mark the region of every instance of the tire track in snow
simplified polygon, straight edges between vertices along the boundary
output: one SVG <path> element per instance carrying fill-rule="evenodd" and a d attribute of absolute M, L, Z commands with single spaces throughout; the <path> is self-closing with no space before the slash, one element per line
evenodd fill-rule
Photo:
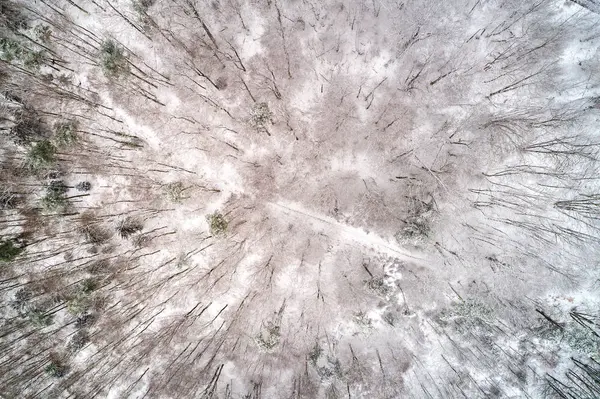
<path fill-rule="evenodd" d="M 393 257 L 397 257 L 413 260 L 425 260 L 425 257 L 420 257 L 415 253 L 392 244 L 380 236 L 370 233 L 365 232 L 363 229 L 350 226 L 339 222 L 333 218 L 312 212 L 299 205 L 289 202 L 280 201 L 276 202 L 269 202 L 268 204 L 277 211 L 290 215 L 301 216 L 308 218 L 312 222 L 318 223 L 332 234 L 344 240 L 350 240 Z"/>

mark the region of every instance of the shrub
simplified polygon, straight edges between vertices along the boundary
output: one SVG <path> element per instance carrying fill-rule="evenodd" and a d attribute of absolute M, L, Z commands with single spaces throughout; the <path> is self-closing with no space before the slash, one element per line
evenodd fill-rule
<path fill-rule="evenodd" d="M 426 240 L 431 235 L 431 221 L 434 210 L 434 201 L 432 196 L 428 203 L 416 196 L 407 197 L 408 215 L 404 220 L 405 224 L 401 230 L 396 233 L 395 237 L 398 242 L 402 244 L 417 244 Z"/>
<path fill-rule="evenodd" d="M 121 76 L 129 72 L 129 66 L 126 58 L 123 49 L 117 45 L 114 41 L 109 39 L 103 42 L 101 46 L 101 65 L 105 75 L 112 78 Z"/>
<path fill-rule="evenodd" d="M 386 283 L 385 278 L 380 276 L 381 277 L 373 277 L 366 282 L 366 287 L 371 291 L 377 295 L 385 298 L 393 292 L 393 289 Z"/>
<path fill-rule="evenodd" d="M 568 346 L 571 350 L 580 353 L 578 354 L 589 356 L 597 360 L 600 360 L 600 337 L 597 336 L 593 330 L 584 327 L 576 323 L 568 323 L 563 329 L 553 326 L 544 330 L 539 333 L 540 338 L 541 338 L 562 347 Z"/>
<path fill-rule="evenodd" d="M 30 144 L 35 140 L 41 138 L 44 131 L 45 130 L 41 119 L 33 109 L 28 107 L 23 107 L 14 113 L 15 124 L 10 129 L 9 136 L 16 145 L 25 146 Z"/>
<path fill-rule="evenodd" d="M 116 228 L 117 231 L 121 237 L 126 239 L 137 232 L 142 231 L 143 227 L 142 223 L 132 217 L 128 217 L 121 221 L 120 221 Z"/>
<path fill-rule="evenodd" d="M 93 275 L 100 275 L 108 273 L 110 270 L 110 265 L 109 261 L 105 259 L 101 259 L 92 263 L 87 269 L 88 272 Z"/>
<path fill-rule="evenodd" d="M 265 331 L 260 334 L 256 336 L 255 340 L 258 346 L 262 349 L 269 352 L 279 344 L 280 340 L 280 327 L 270 322 Z"/>
<path fill-rule="evenodd" d="M 92 304 L 92 300 L 91 296 L 92 292 L 98 288 L 98 284 L 96 278 L 87 278 L 79 283 L 73 295 L 67 303 L 67 310 L 72 314 L 81 317 L 86 314 Z"/>
<path fill-rule="evenodd" d="M 170 201 L 175 202 L 180 202 L 184 198 L 183 195 L 185 188 L 182 182 L 174 182 L 164 185 L 164 191 L 166 196 Z"/>
<path fill-rule="evenodd" d="M 223 234 L 226 232 L 228 224 L 223 215 L 219 212 L 215 212 L 215 213 L 208 215 L 207 218 L 209 225 L 211 235 L 216 236 Z"/>
<path fill-rule="evenodd" d="M 32 324 L 37 327 L 45 327 L 51 325 L 53 319 L 52 315 L 48 314 L 40 308 L 36 307 L 32 307 L 27 311 L 25 316 L 29 319 Z"/>
<path fill-rule="evenodd" d="M 111 233 L 105 229 L 101 227 L 92 224 L 88 224 L 79 228 L 79 231 L 84 237 L 85 242 L 94 245 L 101 244 L 105 242 L 110 239 Z"/>
<path fill-rule="evenodd" d="M 89 294 L 95 290 L 96 290 L 98 285 L 96 280 L 92 278 L 88 278 L 81 282 L 81 283 L 79 288 L 81 293 L 85 294 Z"/>
<path fill-rule="evenodd" d="M 267 103 L 264 102 L 260 103 L 256 103 L 251 112 L 251 119 L 250 121 L 252 126 L 260 130 L 266 129 L 266 125 L 273 122 L 272 121 L 273 114 L 270 110 Z"/>
<path fill-rule="evenodd" d="M 50 141 L 46 140 L 42 140 L 32 146 L 27 154 L 26 160 L 27 164 L 32 170 L 36 171 L 41 169 L 50 167 L 55 162 L 55 158 L 56 148 Z"/>
<path fill-rule="evenodd" d="M 68 312 L 72 314 L 77 316 L 85 314 L 89 309 L 91 305 L 90 298 L 86 294 L 79 292 L 72 298 L 67 302 L 67 308 Z"/>
<path fill-rule="evenodd" d="M 317 341 L 314 346 L 310 352 L 309 351 L 308 357 L 311 363 L 315 366 L 323 353 L 323 350 L 318 343 Z"/>
<path fill-rule="evenodd" d="M 55 142 L 57 146 L 62 147 L 66 147 L 70 146 L 74 144 L 78 141 L 78 137 L 76 131 L 77 127 L 75 121 L 69 121 L 55 124 Z"/>
<path fill-rule="evenodd" d="M 34 28 L 34 33 L 35 37 L 43 43 L 48 44 L 50 41 L 50 39 L 52 32 L 49 26 L 47 25 L 43 25 L 39 24 L 41 25 L 36 25 Z"/>
<path fill-rule="evenodd" d="M 30 50 L 24 47 L 17 41 L 7 38 L 0 38 L 0 59 L 1 59 L 7 62 L 18 61 L 22 62 L 24 66 L 30 69 L 38 69 L 44 62 L 44 51 L 36 51 Z"/>
<path fill-rule="evenodd" d="M 466 299 L 459 302 L 455 303 L 449 308 L 442 311 L 439 319 L 442 323 L 446 323 L 450 321 L 454 321 L 460 325 L 467 327 L 474 327 L 492 323 L 494 318 L 494 312 L 487 304 L 475 299 Z"/>
<path fill-rule="evenodd" d="M 3 186 L 0 190 L 0 210 L 4 210 L 13 209 L 17 206 L 17 203 L 19 198 L 17 194 L 13 193 L 11 189 Z"/>
<path fill-rule="evenodd" d="M 43 64 L 45 59 L 44 52 L 42 51 L 25 51 L 23 58 L 23 62 L 24 66 L 30 69 L 36 70 L 40 68 Z"/>
<path fill-rule="evenodd" d="M 33 293 L 26 289 L 22 288 L 15 293 L 14 298 L 10 302 L 10 306 L 21 315 L 25 315 L 28 305 L 29 300 L 33 297 Z"/>
<path fill-rule="evenodd" d="M 59 180 L 54 180 L 47 186 L 45 195 L 41 201 L 44 208 L 51 211 L 58 210 L 66 207 L 68 201 L 65 195 L 68 190 L 67 186 L 63 182 Z"/>
<path fill-rule="evenodd" d="M 82 330 L 78 331 L 72 336 L 67 345 L 67 350 L 68 348 L 69 352 L 74 353 L 80 350 L 89 342 L 89 338 L 86 332 Z"/>
<path fill-rule="evenodd" d="M 46 373 L 50 376 L 55 378 L 59 378 L 63 377 L 66 373 L 67 369 L 65 365 L 60 362 L 60 361 L 54 359 L 52 360 L 51 360 L 49 365 L 45 368 Z"/>
<path fill-rule="evenodd" d="M 0 240 L 0 262 L 10 262 L 14 260 L 17 256 L 23 252 L 23 247 L 18 244 L 13 240 Z"/>
<path fill-rule="evenodd" d="M 86 192 L 91 190 L 91 183 L 87 181 L 84 181 L 77 183 L 75 187 L 77 189 L 75 190 Z"/>
<path fill-rule="evenodd" d="M 75 323 L 75 328 L 77 329 L 81 329 L 87 327 L 89 327 L 94 321 L 94 317 L 88 313 L 83 313 L 85 314 L 78 315 L 76 320 Z"/>
<path fill-rule="evenodd" d="M 353 314 L 353 321 L 361 328 L 367 330 L 369 330 L 373 328 L 373 321 L 367 314 L 362 311 L 360 311 Z"/>
<path fill-rule="evenodd" d="M 155 0 L 133 0 L 132 5 L 134 10 L 139 13 L 146 13 L 151 6 L 155 3 Z"/>
<path fill-rule="evenodd" d="M 11 39 L 5 38 L 0 38 L 0 59 L 5 61 L 10 62 L 23 56 L 24 50 L 22 46 L 16 41 Z"/>
<path fill-rule="evenodd" d="M 141 248 L 146 246 L 151 240 L 147 235 L 142 234 L 138 234 L 133 237 L 132 242 L 133 246 L 137 248 Z"/>

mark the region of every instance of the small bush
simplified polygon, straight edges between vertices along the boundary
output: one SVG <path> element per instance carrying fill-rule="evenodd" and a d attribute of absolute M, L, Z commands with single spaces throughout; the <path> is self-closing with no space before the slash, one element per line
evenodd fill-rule
<path fill-rule="evenodd" d="M 132 3 L 133 8 L 136 12 L 141 13 L 146 13 L 151 6 L 155 3 L 155 0 L 133 0 Z"/>
<path fill-rule="evenodd" d="M 105 259 L 101 259 L 92 263 L 87 269 L 88 272 L 93 275 L 100 275 L 108 273 L 110 270 L 110 265 L 109 261 Z"/>
<path fill-rule="evenodd" d="M 43 51 L 34 51 L 22 46 L 19 42 L 8 38 L 0 38 L 0 59 L 9 62 L 15 61 L 22 62 L 26 68 L 37 70 L 43 65 L 45 58 Z"/>
<path fill-rule="evenodd" d="M 65 195 L 68 190 L 67 186 L 63 182 L 59 180 L 54 180 L 47 186 L 45 195 L 41 201 L 43 208 L 50 211 L 60 210 L 66 207 L 68 203 L 67 198 Z"/>
<path fill-rule="evenodd" d="M 121 221 L 120 221 L 116 228 L 117 231 L 121 237 L 125 239 L 142 230 L 143 226 L 141 222 L 131 217 L 128 217 Z"/>
<path fill-rule="evenodd" d="M 600 360 L 600 338 L 590 329 L 582 326 L 576 323 L 568 323 L 564 329 L 553 326 L 539 332 L 539 337 L 562 347 L 568 346 L 572 350 L 579 353 L 579 354 L 589 356 L 597 360 Z"/>
<path fill-rule="evenodd" d="M 97 289 L 98 285 L 97 281 L 92 278 L 88 278 L 86 279 L 80 283 L 79 291 L 84 294 L 89 294 Z"/>
<path fill-rule="evenodd" d="M 72 336 L 67 345 L 67 350 L 68 348 L 69 352 L 74 353 L 82 349 L 89 342 L 89 338 L 86 332 L 82 330 L 78 331 Z"/>
<path fill-rule="evenodd" d="M 431 234 L 431 222 L 434 210 L 434 200 L 432 196 L 428 203 L 416 196 L 407 197 L 408 216 L 404 220 L 405 225 L 395 235 L 396 240 L 401 244 L 418 244 L 426 240 Z"/>
<path fill-rule="evenodd" d="M 89 244 L 98 245 L 103 243 L 110 239 L 111 233 L 107 230 L 101 227 L 92 224 L 88 224 L 79 228 L 79 232 L 83 235 L 85 242 Z"/>
<path fill-rule="evenodd" d="M 14 260 L 17 256 L 23 252 L 24 248 L 13 240 L 0 240 L 0 262 L 10 262 Z"/>
<path fill-rule="evenodd" d="M 55 135 L 54 140 L 57 146 L 62 147 L 68 147 L 74 144 L 78 141 L 78 137 L 76 131 L 77 127 L 75 121 L 69 121 L 55 124 Z"/>
<path fill-rule="evenodd" d="M 55 378 L 59 378 L 63 377 L 66 373 L 67 369 L 66 366 L 59 361 L 55 359 L 51 360 L 49 365 L 45 368 L 46 373 L 50 376 Z"/>
<path fill-rule="evenodd" d="M 315 366 L 323 353 L 323 350 L 317 342 L 309 353 L 308 357 L 311 363 Z"/>
<path fill-rule="evenodd" d="M 207 218 L 209 225 L 211 235 L 216 236 L 224 234 L 227 230 L 228 224 L 226 220 L 222 214 L 216 211 L 215 213 L 208 215 Z"/>
<path fill-rule="evenodd" d="M 53 319 L 52 315 L 48 314 L 40 308 L 36 307 L 31 307 L 26 313 L 26 317 L 34 326 L 42 328 L 51 325 Z"/>
<path fill-rule="evenodd" d="M 86 294 L 82 293 L 78 293 L 67 302 L 67 308 L 68 312 L 72 314 L 77 316 L 85 314 L 89 309 L 91 305 L 91 300 Z"/>
<path fill-rule="evenodd" d="M 5 61 L 10 62 L 16 59 L 20 59 L 22 57 L 25 50 L 23 48 L 17 41 L 11 39 L 5 38 L 0 38 L 0 59 Z"/>
<path fill-rule="evenodd" d="M 149 236 L 142 234 L 136 234 L 132 239 L 132 243 L 134 247 L 138 248 L 142 248 L 149 244 L 151 240 Z"/>
<path fill-rule="evenodd" d="M 43 136 L 45 129 L 41 119 L 33 109 L 29 107 L 23 107 L 14 113 L 15 124 L 10 129 L 9 136 L 15 144 L 22 146 L 30 145 L 33 141 L 38 140 Z"/>
<path fill-rule="evenodd" d="M 83 313 L 85 314 L 78 315 L 76 320 L 75 323 L 75 328 L 77 329 L 81 329 L 87 327 L 89 327 L 94 321 L 94 317 L 88 313 Z"/>
<path fill-rule="evenodd" d="M 492 309 L 484 303 L 475 299 L 466 299 L 456 303 L 441 312 L 439 319 L 442 323 L 446 323 L 453 321 L 462 326 L 467 327 L 474 327 L 492 323 L 494 319 L 494 313 Z"/>
<path fill-rule="evenodd" d="M 392 294 L 393 290 L 385 281 L 384 277 L 373 277 L 366 282 L 366 288 L 368 289 L 377 295 L 386 298 L 391 294 Z"/>
<path fill-rule="evenodd" d="M 101 66 L 106 76 L 113 78 L 122 76 L 129 72 L 129 66 L 126 58 L 123 49 L 117 45 L 114 41 L 109 39 L 103 42 L 101 48 Z"/>
<path fill-rule="evenodd" d="M 50 141 L 46 140 L 42 140 L 31 147 L 27 154 L 26 158 L 26 162 L 29 168 L 35 171 L 51 167 L 56 159 L 55 152 L 56 154 L 56 148 Z"/>
<path fill-rule="evenodd" d="M 24 53 L 23 62 L 24 66 L 28 68 L 33 70 L 37 70 L 43 65 L 45 60 L 45 56 L 43 51 L 28 51 Z"/>
<path fill-rule="evenodd" d="M 15 293 L 14 298 L 10 302 L 10 307 L 16 311 L 21 315 L 25 315 L 28 307 L 29 301 L 33 296 L 32 292 L 26 289 L 22 288 Z"/>
<path fill-rule="evenodd" d="M 90 182 L 86 181 L 82 181 L 82 182 L 77 183 L 75 187 L 77 191 L 80 191 L 85 192 L 90 191 L 92 187 Z"/>
<path fill-rule="evenodd" d="M 268 352 L 272 351 L 280 342 L 280 327 L 270 322 L 265 331 L 258 335 L 255 339 L 258 346 L 262 349 Z"/>
<path fill-rule="evenodd" d="M 185 188 L 182 182 L 174 182 L 164 185 L 164 191 L 165 195 L 170 201 L 175 202 L 181 202 L 184 197 L 183 195 Z"/>
<path fill-rule="evenodd" d="M 267 103 L 263 102 L 261 103 L 256 103 L 251 112 L 251 117 L 250 121 L 251 125 L 259 130 L 265 130 L 268 123 L 272 123 L 273 114 L 270 110 Z"/>
<path fill-rule="evenodd" d="M 3 186 L 0 190 L 0 210 L 7 210 L 16 208 L 19 198 L 18 194 L 14 193 L 11 189 Z"/>
<path fill-rule="evenodd" d="M 353 314 L 353 320 L 360 328 L 364 329 L 369 330 L 373 328 L 373 320 L 365 313 L 361 311 L 360 311 Z"/>
<path fill-rule="evenodd" d="M 52 32 L 49 26 L 47 25 L 43 25 L 39 24 L 41 25 L 36 25 L 34 28 L 34 33 L 35 37 L 43 43 L 48 44 L 50 41 L 51 36 Z"/>

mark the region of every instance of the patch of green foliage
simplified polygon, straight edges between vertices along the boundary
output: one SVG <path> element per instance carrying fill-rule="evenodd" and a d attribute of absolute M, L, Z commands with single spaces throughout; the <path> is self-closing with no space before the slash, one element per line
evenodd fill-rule
<path fill-rule="evenodd" d="M 280 326 L 270 322 L 265 331 L 260 334 L 256 336 L 255 340 L 258 346 L 262 349 L 268 352 L 272 350 L 279 344 L 280 340 Z"/>
<path fill-rule="evenodd" d="M 66 366 L 57 360 L 51 360 L 50 364 L 45 368 L 46 373 L 50 376 L 55 378 L 59 378 L 63 377 L 66 373 L 67 369 Z"/>
<path fill-rule="evenodd" d="M 553 326 L 541 332 L 539 336 L 543 339 L 551 342 L 562 347 L 567 346 L 572 350 L 583 355 L 589 356 L 596 360 L 600 360 L 600 337 L 596 335 L 592 329 L 584 327 L 576 323 L 568 323 L 563 329 Z"/>
<path fill-rule="evenodd" d="M 45 58 L 44 51 L 36 51 L 28 49 L 15 40 L 3 37 L 4 38 L 0 38 L 0 59 L 1 59 L 7 62 L 11 62 L 15 61 L 20 62 L 28 69 L 37 70 L 43 65 Z"/>
<path fill-rule="evenodd" d="M 155 0 L 132 0 L 132 9 L 136 12 L 139 21 L 143 24 L 146 29 L 151 25 L 151 19 L 148 14 L 149 8 L 154 4 Z"/>
<path fill-rule="evenodd" d="M 179 182 L 175 182 L 169 183 L 164 187 L 164 191 L 165 195 L 170 201 L 175 202 L 181 202 L 184 198 L 183 194 L 185 189 L 183 183 L 178 181 Z"/>
<path fill-rule="evenodd" d="M 0 38 L 0 59 L 5 60 L 3 61 L 11 62 L 16 59 L 20 59 L 23 55 L 24 51 L 23 47 L 16 41 L 8 38 Z"/>
<path fill-rule="evenodd" d="M 52 315 L 48 314 L 43 310 L 37 307 L 33 307 L 26 312 L 26 316 L 33 325 L 37 327 L 45 327 L 51 325 L 53 319 Z"/>
<path fill-rule="evenodd" d="M 53 180 L 47 187 L 45 196 L 42 198 L 41 203 L 44 209 L 51 211 L 59 210 L 64 208 L 67 206 L 68 202 L 66 195 L 65 195 L 68 189 L 66 185 L 62 181 L 58 180 Z"/>
<path fill-rule="evenodd" d="M 24 249 L 19 245 L 12 240 L 0 240 L 0 262 L 10 262 L 14 260 L 19 254 L 23 252 Z"/>
<path fill-rule="evenodd" d="M 27 166 L 31 169 L 35 171 L 51 167 L 54 163 L 56 159 L 56 148 L 50 141 L 46 140 L 42 140 L 34 144 L 29 150 L 26 156 L 26 160 Z"/>
<path fill-rule="evenodd" d="M 84 294 L 89 294 L 94 291 L 97 287 L 97 283 L 95 279 L 91 278 L 86 278 L 88 279 L 83 280 L 80 286 L 80 292 Z"/>
<path fill-rule="evenodd" d="M 79 292 L 72 298 L 67 302 L 67 308 L 68 312 L 74 315 L 78 315 L 85 314 L 91 306 L 90 299 L 86 294 Z"/>
<path fill-rule="evenodd" d="M 216 236 L 224 234 L 227 231 L 228 223 L 223 215 L 219 212 L 215 212 L 215 213 L 208 215 L 207 218 L 209 225 L 211 235 Z"/>
<path fill-rule="evenodd" d="M 475 299 L 466 299 L 459 302 L 455 303 L 450 307 L 441 312 L 439 319 L 440 322 L 445 323 L 454 322 L 465 327 L 471 327 L 482 326 L 493 323 L 494 319 L 494 312 L 487 304 Z"/>
<path fill-rule="evenodd" d="M 67 348 L 71 353 L 74 353 L 82 349 L 89 342 L 89 338 L 86 332 L 81 330 L 77 332 L 71 337 L 71 338 L 68 343 Z"/>
<path fill-rule="evenodd" d="M 35 37 L 43 43 L 48 44 L 50 41 L 50 39 L 52 32 L 49 26 L 47 25 L 43 25 L 39 24 L 41 25 L 36 25 L 33 30 L 34 32 Z"/>
<path fill-rule="evenodd" d="M 32 70 L 38 70 L 43 64 L 45 59 L 43 51 L 26 51 L 23 56 L 22 60 L 25 67 Z"/>
<path fill-rule="evenodd" d="M 67 303 L 67 309 L 71 314 L 80 316 L 86 314 L 90 307 L 92 303 L 92 299 L 91 295 L 98 287 L 96 279 L 92 278 L 88 278 L 80 282 L 71 298 Z"/>
<path fill-rule="evenodd" d="M 101 48 L 101 56 L 100 54 L 102 68 L 106 76 L 112 78 L 123 76 L 129 72 L 129 65 L 123 49 L 116 44 L 113 40 L 109 39 L 102 43 Z"/>
<path fill-rule="evenodd" d="M 251 112 L 251 119 L 250 121 L 252 126 L 260 130 L 266 129 L 267 124 L 272 122 L 273 114 L 270 110 L 268 104 L 264 102 L 256 103 L 253 108 Z"/>
<path fill-rule="evenodd" d="M 78 141 L 78 136 L 76 132 L 77 127 L 75 121 L 67 121 L 55 124 L 55 134 L 54 141 L 58 147 L 68 147 L 74 144 Z"/>

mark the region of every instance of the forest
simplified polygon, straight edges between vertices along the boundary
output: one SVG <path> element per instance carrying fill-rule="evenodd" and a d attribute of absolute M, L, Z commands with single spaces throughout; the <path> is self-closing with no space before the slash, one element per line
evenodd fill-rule
<path fill-rule="evenodd" d="M 523 398 L 600 399 L 600 0 L 0 0 L 0 399 L 183 398 L 206 399 L 376 399 Z"/>

